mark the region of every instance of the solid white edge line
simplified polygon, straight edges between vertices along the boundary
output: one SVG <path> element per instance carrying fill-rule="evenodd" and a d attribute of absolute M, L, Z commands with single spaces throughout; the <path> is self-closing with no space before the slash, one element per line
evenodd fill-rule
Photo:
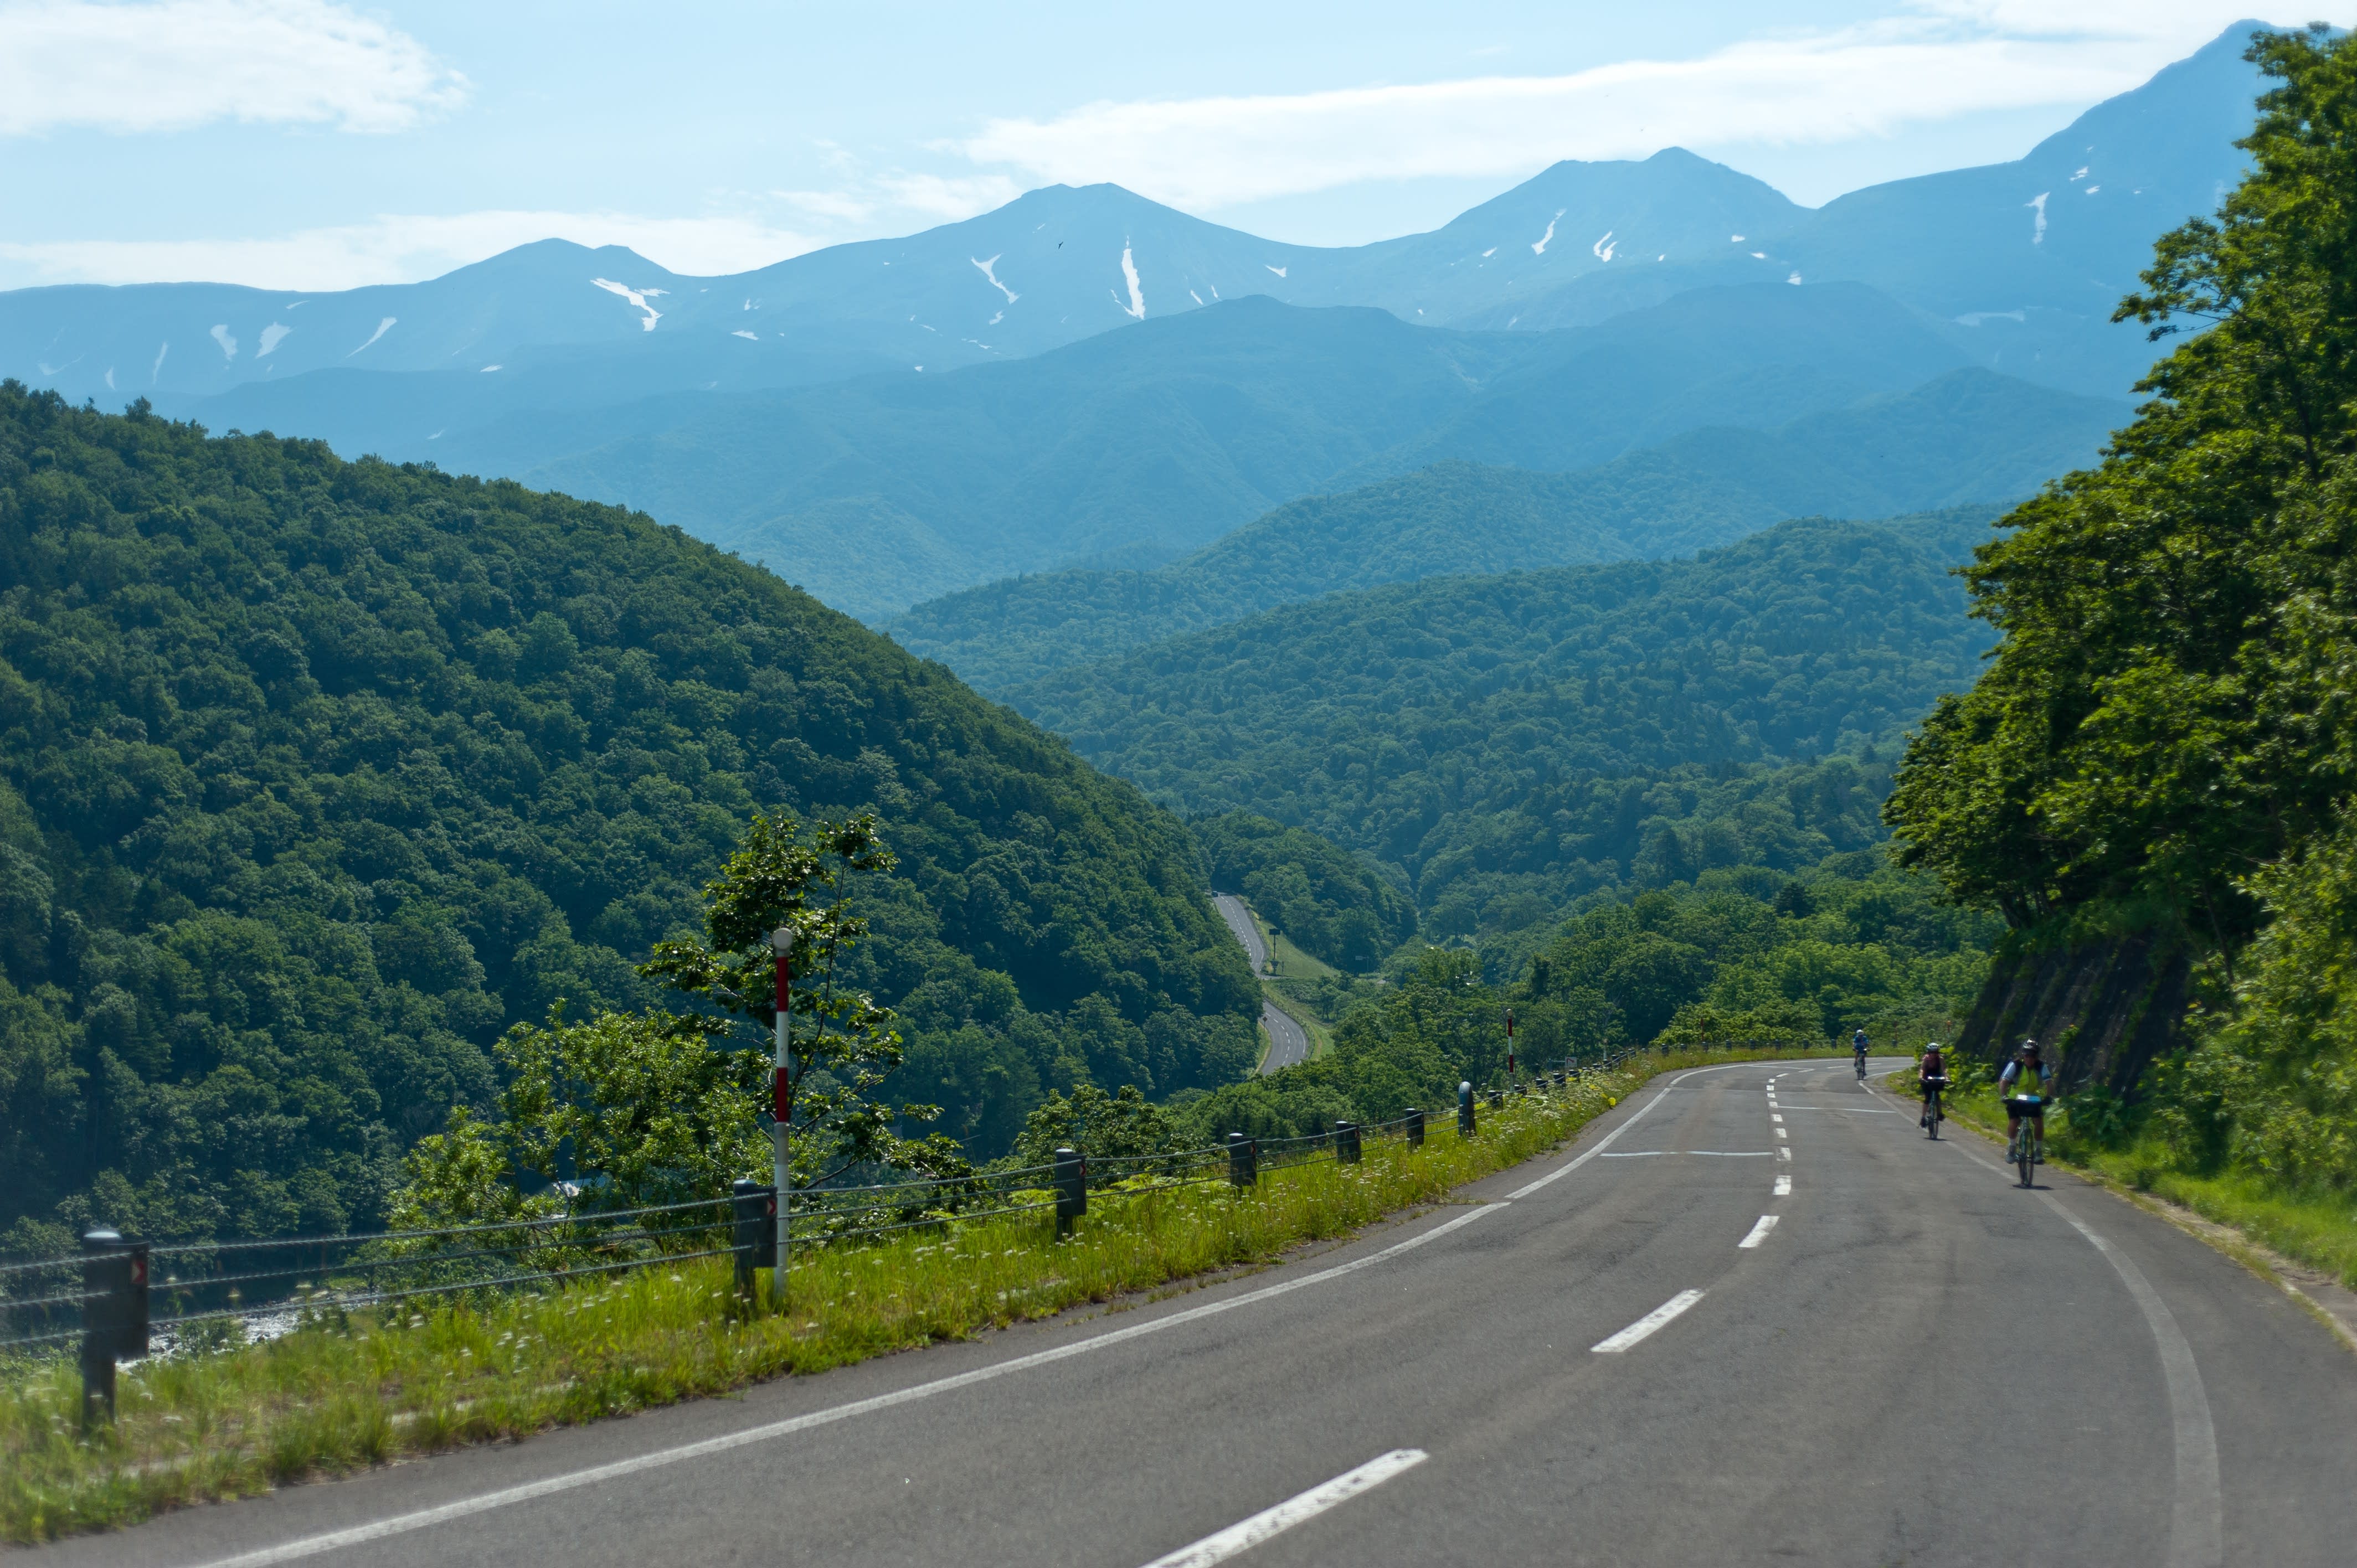
<path fill-rule="evenodd" d="M 1766 1214 L 1760 1219 L 1748 1235 L 1738 1244 L 1738 1249 L 1757 1249 L 1778 1225 L 1778 1216 Z"/>
<path fill-rule="evenodd" d="M 1198 1541 L 1145 1564 L 1145 1568 L 1210 1568 L 1372 1488 L 1424 1462 L 1429 1455 L 1417 1448 L 1393 1451 Z"/>
<path fill-rule="evenodd" d="M 2110 1262 L 2139 1308 L 2156 1340 L 2171 1413 L 2175 1474 L 2169 1534 L 2169 1568 L 2215 1568 L 2222 1563 L 2222 1496 L 2214 1426 L 2196 1359 L 2170 1309 L 2131 1259 L 2083 1221 L 2072 1215 L 2050 1191 L 2041 1190 L 2037 1195 Z M 2005 1172 L 1958 1144 L 1943 1144 L 1995 1174 Z"/>
<path fill-rule="evenodd" d="M 2198 1363 L 2169 1308 L 2133 1261 L 2111 1242 L 2068 1211 L 2050 1191 L 2039 1195 L 2111 1263 L 2143 1313 L 2158 1344 L 2172 1419 L 2175 1466 L 2168 1563 L 2170 1568 L 2213 1568 L 2222 1562 L 2222 1501 L 2215 1434 Z"/>
<path fill-rule="evenodd" d="M 1615 1354 L 1622 1352 L 1649 1337 L 1682 1315 L 1700 1301 L 1706 1293 L 1697 1289 L 1689 1289 L 1681 1293 L 1636 1322 L 1591 1348 L 1592 1353 Z"/>
<path fill-rule="evenodd" d="M 1361 1259 L 1082 1340 L 880 1395 L 682 1445 L 538 1480 L 416 1511 L 211 1561 L 200 1568 L 259 1568 L 408 1532 L 508 1506 L 774 1439 L 1029 1369 L 1264 1301 L 1385 1262 L 1502 1208 L 1505 1204 L 1491 1202 Z"/>

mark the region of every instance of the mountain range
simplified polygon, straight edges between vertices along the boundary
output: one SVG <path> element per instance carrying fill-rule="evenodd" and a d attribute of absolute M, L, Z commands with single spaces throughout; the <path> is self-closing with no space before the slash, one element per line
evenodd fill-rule
<path fill-rule="evenodd" d="M 111 403 L 145 395 L 163 413 L 544 486 L 641 509 L 782 572 L 836 606 L 873 618 L 999 576 L 1097 560 L 1150 564 L 1189 552 L 1283 503 L 1458 459 L 1549 471 L 1585 469 L 1707 429 L 1770 430 L 1974 367 L 2011 378 L 2015 391 L 1984 400 L 2017 425 L 2042 391 L 2121 399 L 2150 358 L 2141 332 L 2108 320 L 2163 229 L 2210 208 L 2239 174 L 2255 86 L 2241 24 L 2138 89 L 2097 106 L 2016 161 L 1879 185 L 1807 209 L 1755 178 L 1673 147 L 1641 161 L 1559 164 L 1433 231 L 1352 248 L 1297 247 L 1205 222 L 1110 185 L 1037 189 L 990 213 L 908 237 L 832 247 L 737 275 L 691 278 L 627 251 L 544 241 L 425 283 L 309 295 L 210 284 L 46 287 L 0 294 L 0 375 Z M 1777 510 L 1856 510 L 1837 497 L 1807 495 Z"/>

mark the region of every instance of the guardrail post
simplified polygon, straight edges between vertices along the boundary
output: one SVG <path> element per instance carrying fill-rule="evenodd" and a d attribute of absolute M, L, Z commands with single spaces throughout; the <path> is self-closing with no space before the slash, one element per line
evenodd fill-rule
<path fill-rule="evenodd" d="M 113 1421 L 116 1407 L 116 1360 L 145 1356 L 149 1350 L 149 1243 L 127 1241 L 114 1230 L 101 1228 L 83 1233 L 81 1243 L 85 1257 L 82 1270 L 83 1290 L 96 1298 L 82 1304 L 83 1330 L 80 1358 L 83 1391 L 81 1423 L 85 1431 L 92 1423 L 93 1405 L 102 1405 L 104 1420 Z"/>
<path fill-rule="evenodd" d="M 1076 1220 L 1085 1216 L 1087 1208 L 1086 1172 L 1085 1157 L 1071 1146 L 1059 1146 L 1054 1153 L 1054 1183 L 1056 1194 L 1056 1215 L 1059 1236 L 1069 1235 Z"/>
<path fill-rule="evenodd" d="M 1231 1184 L 1239 1187 L 1255 1186 L 1257 1179 L 1257 1141 L 1239 1133 L 1232 1133 L 1227 1139 Z"/>
<path fill-rule="evenodd" d="M 1335 1124 L 1334 1138 L 1338 1162 L 1354 1164 L 1361 1163 L 1360 1130 L 1356 1122 L 1349 1121 L 1338 1121 Z"/>
<path fill-rule="evenodd" d="M 1405 1136 L 1409 1148 L 1421 1148 L 1425 1140 L 1425 1113 L 1421 1109 L 1412 1108 L 1405 1112 Z"/>
<path fill-rule="evenodd" d="M 1458 1095 L 1458 1129 L 1461 1137 L 1472 1137 L 1476 1132 L 1476 1114 L 1472 1087 L 1469 1080 L 1460 1082 Z"/>
<path fill-rule="evenodd" d="M 732 1242 L 735 1261 L 735 1283 L 737 1292 L 748 1304 L 756 1298 L 758 1269 L 776 1267 L 776 1188 L 748 1179 L 738 1179 L 731 1184 Z"/>

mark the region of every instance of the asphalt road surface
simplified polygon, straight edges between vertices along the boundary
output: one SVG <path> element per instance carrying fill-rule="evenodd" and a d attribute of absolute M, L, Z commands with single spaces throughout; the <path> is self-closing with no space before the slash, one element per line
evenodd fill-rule
<path fill-rule="evenodd" d="M 1261 1023 L 1271 1042 L 1260 1067 L 1263 1075 L 1308 1059 L 1309 1042 L 1304 1028 L 1274 1003 L 1265 999 Z M 1215 895 L 1214 903 L 1227 926 L 1245 950 L 1256 976 L 1265 968 L 1268 951 L 1243 900 L 1232 895 Z"/>
<path fill-rule="evenodd" d="M 1256 977 L 1265 970 L 1268 961 L 1268 950 L 1244 901 L 1235 895 L 1214 895 L 1215 906 L 1227 926 L 1245 950 Z"/>
<path fill-rule="evenodd" d="M 1727 1066 L 1662 1079 L 1591 1127 L 1572 1149 L 1481 1182 L 1448 1205 L 1280 1266 L 1128 1311 L 1033 1326 L 711 1401 L 174 1516 L 29 1554 L 46 1563 L 412 1565 L 872 1564 L 1179 1564 L 1692 1563 L 2275 1565 L 2348 1563 L 2357 1525 L 2357 1359 L 2283 1294 L 2160 1220 L 2059 1174 L 2021 1190 L 1986 1142 L 1958 1128 L 1930 1143 L 1901 1103 L 1861 1087 L 1847 1062 Z"/>

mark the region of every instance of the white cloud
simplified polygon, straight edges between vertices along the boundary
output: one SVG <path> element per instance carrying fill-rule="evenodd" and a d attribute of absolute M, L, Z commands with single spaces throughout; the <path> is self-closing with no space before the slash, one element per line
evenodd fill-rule
<path fill-rule="evenodd" d="M 955 147 L 978 165 L 1012 166 L 1038 178 L 1072 183 L 1112 179 L 1157 199 L 1194 211 L 1301 194 L 1363 181 L 1520 175 L 1554 159 L 1642 157 L 1670 144 L 1699 148 L 1843 143 L 1976 112 L 2091 102 L 2136 86 L 2247 12 L 2244 4 L 2175 0 L 1925 0 L 1915 14 L 1826 33 L 1758 38 L 1694 59 L 1636 59 L 1553 77 L 1504 76 L 1283 95 L 1091 103 L 1049 119 L 995 119 Z"/>
<path fill-rule="evenodd" d="M 0 0 L 0 134 L 31 134 L 76 126 L 128 133 L 178 130 L 220 121 L 328 124 L 357 132 L 394 132 L 463 101 L 468 83 L 408 35 L 328 0 L 156 0 L 144 4 L 96 4 L 84 0 Z"/>
<path fill-rule="evenodd" d="M 743 217 L 654 218 L 621 213 L 497 210 L 451 215 L 382 216 L 365 223 L 308 230 L 264 238 L 176 241 L 0 242 L 0 257 L 30 283 L 125 283 L 164 281 L 224 281 L 292 292 L 317 292 L 429 278 L 520 244 L 554 237 L 590 245 L 624 245 L 671 271 L 701 276 L 751 270 L 815 248 L 822 241 Z"/>

